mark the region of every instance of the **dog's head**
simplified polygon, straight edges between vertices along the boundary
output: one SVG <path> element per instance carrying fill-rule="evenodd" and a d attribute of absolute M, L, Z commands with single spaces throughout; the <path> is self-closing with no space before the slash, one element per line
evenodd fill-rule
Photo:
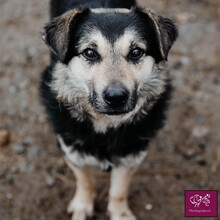
<path fill-rule="evenodd" d="M 154 69 L 157 64 L 166 60 L 170 49 L 177 36 L 177 30 L 174 24 L 171 20 L 160 16 L 148 9 L 142 9 L 136 8 L 131 10 L 125 9 L 74 9 L 61 16 L 54 19 L 45 27 L 45 31 L 43 37 L 45 41 L 57 58 L 59 62 L 54 72 L 52 88 L 56 92 L 57 97 L 69 105 L 74 105 L 83 111 L 88 111 L 96 114 L 119 115 L 123 116 L 130 112 L 137 112 L 148 98 L 156 96 L 162 93 L 164 88 L 164 77 Z"/>

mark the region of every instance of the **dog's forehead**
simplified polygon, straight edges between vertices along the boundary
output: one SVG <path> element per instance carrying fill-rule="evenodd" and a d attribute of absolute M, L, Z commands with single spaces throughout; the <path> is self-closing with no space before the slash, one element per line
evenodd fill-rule
<path fill-rule="evenodd" d="M 136 36 L 137 34 L 141 35 L 141 30 L 143 26 L 142 22 L 139 18 L 132 10 L 124 9 L 92 9 L 85 20 L 84 24 L 80 27 L 82 27 L 82 32 L 84 32 L 84 35 L 88 35 L 90 33 L 94 33 L 97 31 L 101 32 L 103 36 L 111 42 L 113 43 L 115 41 L 127 32 L 130 31 L 136 32 Z"/>
<path fill-rule="evenodd" d="M 99 52 L 102 52 L 102 54 L 106 54 L 110 51 L 114 52 L 115 53 L 117 51 L 121 53 L 122 55 L 126 55 L 130 50 L 131 49 L 135 47 L 139 47 L 145 50 L 147 46 L 143 39 L 139 36 L 137 31 L 132 29 L 128 29 L 124 31 L 124 33 L 119 36 L 112 41 L 102 33 L 103 32 L 97 29 L 93 29 L 89 34 L 84 35 L 79 41 L 77 46 L 79 50 L 83 50 L 86 48 L 90 48 L 95 49 Z"/>
<path fill-rule="evenodd" d="M 124 47 L 130 47 L 131 43 L 136 44 L 144 44 L 144 39 L 142 35 L 142 28 L 143 26 L 140 19 L 129 9 L 92 9 L 82 25 L 80 25 L 80 35 L 79 42 L 78 46 L 83 45 L 84 47 L 92 45 L 97 46 L 103 45 L 107 43 L 112 45 L 116 45 Z"/>

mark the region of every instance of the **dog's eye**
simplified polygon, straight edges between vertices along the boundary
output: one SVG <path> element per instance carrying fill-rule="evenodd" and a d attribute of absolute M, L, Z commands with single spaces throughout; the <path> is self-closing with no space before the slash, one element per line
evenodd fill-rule
<path fill-rule="evenodd" d="M 88 60 L 93 61 L 99 58 L 98 54 L 95 50 L 87 48 L 88 49 L 85 49 L 82 53 L 83 56 Z"/>
<path fill-rule="evenodd" d="M 129 58 L 130 59 L 134 61 L 137 61 L 138 60 L 143 56 L 144 52 L 143 50 L 139 48 L 134 48 L 136 49 L 131 50 L 128 56 Z"/>

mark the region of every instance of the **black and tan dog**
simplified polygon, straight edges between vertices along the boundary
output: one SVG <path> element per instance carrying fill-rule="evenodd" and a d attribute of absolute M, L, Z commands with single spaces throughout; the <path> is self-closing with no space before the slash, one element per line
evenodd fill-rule
<path fill-rule="evenodd" d="M 72 220 L 85 220 L 87 216 L 92 216 L 95 194 L 95 183 L 89 167 L 95 165 L 105 170 L 111 169 L 111 182 L 108 209 L 112 220 L 132 220 L 136 219 L 129 208 L 127 200 L 129 184 L 134 172 L 146 155 L 148 143 L 162 125 L 165 117 L 166 104 L 170 94 L 170 87 L 165 73 L 159 68 L 167 59 L 168 53 L 177 36 L 177 29 L 172 21 L 159 15 L 150 9 L 136 7 L 134 0 L 51 0 L 51 7 L 52 21 L 44 27 L 43 38 L 51 50 L 51 64 L 44 73 L 41 88 L 43 99 L 49 116 L 56 132 L 60 146 L 65 156 L 67 163 L 76 176 L 77 186 L 75 197 L 70 203 L 67 211 L 73 213 Z"/>

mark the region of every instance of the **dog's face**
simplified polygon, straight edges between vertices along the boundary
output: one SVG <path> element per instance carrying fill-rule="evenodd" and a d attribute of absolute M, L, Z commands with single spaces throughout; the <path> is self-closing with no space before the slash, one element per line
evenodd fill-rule
<path fill-rule="evenodd" d="M 177 31 L 175 26 L 171 20 L 159 16 L 149 10 L 131 9 L 88 9 L 86 10 L 73 10 L 55 19 L 45 27 L 44 39 L 54 53 L 60 61 L 57 65 L 53 77 L 52 87 L 58 98 L 70 106 L 75 106 L 82 111 L 86 111 L 91 113 L 91 115 L 99 114 L 123 116 L 131 112 L 137 112 L 148 99 L 158 97 L 163 91 L 165 82 L 164 77 L 156 71 L 156 64 L 162 62 L 167 59 L 168 52 L 177 36 Z"/>

